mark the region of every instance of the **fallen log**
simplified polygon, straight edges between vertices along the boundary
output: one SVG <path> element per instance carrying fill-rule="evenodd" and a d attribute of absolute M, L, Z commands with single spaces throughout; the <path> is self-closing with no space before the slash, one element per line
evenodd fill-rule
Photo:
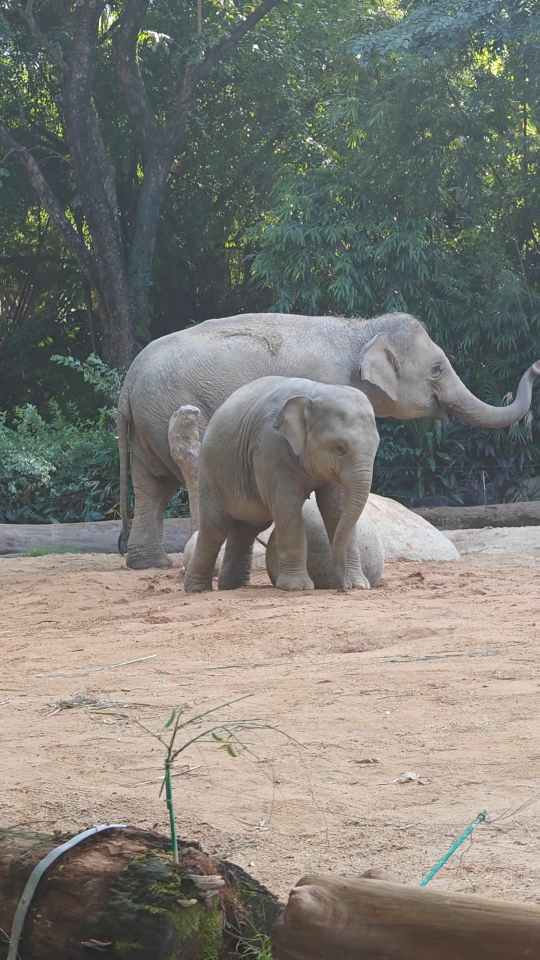
<path fill-rule="evenodd" d="M 292 889 L 285 911 L 275 924 L 272 937 L 274 960 L 480 960 L 540 960 L 540 909 L 535 906 L 464 895 L 441 893 L 377 879 L 342 879 L 325 876 L 306 876 Z"/>
<path fill-rule="evenodd" d="M 445 530 L 492 527 L 517 527 L 533 525 L 540 525 L 540 501 L 525 502 L 464 507 L 455 506 L 447 507 L 413 508 L 413 512 L 422 517 L 438 529 Z"/>
<path fill-rule="evenodd" d="M 39 881 L 24 921 L 17 954 L 25 960 L 84 960 L 99 953 L 124 960 L 200 960 L 238 958 L 237 944 L 247 938 L 251 943 L 258 934 L 267 936 L 281 906 L 275 897 L 238 867 L 205 854 L 198 843 L 180 843 L 179 865 L 173 865 L 169 839 L 155 833 L 132 828 L 110 829 L 83 840 L 52 863 Z M 14 917 L 24 888 L 35 866 L 69 836 L 51 836 L 0 830 L 0 960 L 7 959 Z"/>
<path fill-rule="evenodd" d="M 22 554 L 34 549 L 49 550 L 53 552 L 60 550 L 87 553 L 118 553 L 118 540 L 121 528 L 121 521 L 97 521 L 99 522 L 55 524 L 10 524 L 0 523 L 0 555 Z M 191 534 L 190 518 L 177 518 L 164 521 L 164 545 L 167 553 L 181 553 Z"/>

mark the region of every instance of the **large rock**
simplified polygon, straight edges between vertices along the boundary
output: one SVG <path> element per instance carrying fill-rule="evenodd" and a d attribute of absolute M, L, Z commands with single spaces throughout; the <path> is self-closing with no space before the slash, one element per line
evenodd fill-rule
<path fill-rule="evenodd" d="M 386 561 L 408 560 L 413 561 L 453 561 L 461 559 L 458 551 L 450 540 L 427 521 L 392 499 L 370 494 L 366 508 L 367 512 L 377 528 L 383 542 Z"/>

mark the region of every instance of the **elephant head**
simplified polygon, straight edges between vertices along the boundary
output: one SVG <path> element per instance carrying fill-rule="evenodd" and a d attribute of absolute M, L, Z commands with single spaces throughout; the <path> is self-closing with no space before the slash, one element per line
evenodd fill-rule
<path fill-rule="evenodd" d="M 430 416 L 447 423 L 449 413 L 476 427 L 498 428 L 511 426 L 526 414 L 530 406 L 533 384 L 540 375 L 540 360 L 533 364 L 521 378 L 514 402 L 504 407 L 493 407 L 481 401 L 470 392 L 457 375 L 442 349 L 434 343 L 421 323 L 409 315 L 390 314 L 371 322 L 373 335 L 361 350 L 359 368 L 360 388 L 370 399 L 378 416 L 388 416 L 400 419 L 410 419 Z"/>
<path fill-rule="evenodd" d="M 310 481 L 319 480 L 338 483 L 344 490 L 343 508 L 332 542 L 332 566 L 337 589 L 345 589 L 346 552 L 350 537 L 354 534 L 357 522 L 364 508 L 371 486 L 374 460 L 379 441 L 373 409 L 362 393 L 350 387 L 326 387 L 319 397 L 295 396 L 286 402 L 273 423 L 274 428 L 285 437 Z"/>

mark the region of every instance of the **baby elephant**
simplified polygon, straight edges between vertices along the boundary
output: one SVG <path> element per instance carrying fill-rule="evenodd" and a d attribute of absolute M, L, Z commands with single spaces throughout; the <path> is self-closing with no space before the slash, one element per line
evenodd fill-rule
<path fill-rule="evenodd" d="M 364 394 L 354 388 L 274 376 L 258 379 L 236 390 L 214 414 L 206 430 L 201 447 L 199 465 L 200 528 L 194 553 L 186 571 L 184 589 L 188 592 L 211 590 L 214 564 L 222 544 L 227 541 L 218 581 L 218 589 L 234 589 L 249 583 L 254 538 L 274 521 L 278 556 L 277 588 L 288 590 L 303 590 L 315 588 L 306 568 L 307 552 L 302 506 L 313 490 L 332 548 L 332 569 L 335 586 L 341 591 L 353 587 L 370 588 L 363 573 L 355 530 L 370 491 L 374 459 L 379 441 L 373 409 Z"/>

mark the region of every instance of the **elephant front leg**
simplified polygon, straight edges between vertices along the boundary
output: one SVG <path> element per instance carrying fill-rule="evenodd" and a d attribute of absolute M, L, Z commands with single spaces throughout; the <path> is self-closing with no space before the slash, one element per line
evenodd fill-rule
<path fill-rule="evenodd" d="M 181 470 L 188 493 L 192 535 L 199 528 L 200 514 L 197 480 L 198 464 L 200 449 L 200 409 L 194 406 L 186 405 L 179 408 L 171 417 L 169 422 L 168 437 L 171 455 Z"/>
<path fill-rule="evenodd" d="M 228 529 L 226 547 L 218 579 L 218 590 L 229 590 L 236 589 L 249 584 L 251 571 L 254 541 L 259 529 L 235 521 Z"/>
<path fill-rule="evenodd" d="M 169 499 L 179 486 L 177 480 L 156 477 L 132 454 L 131 461 L 131 471 L 135 497 L 134 515 L 128 543 L 126 566 L 133 569 L 162 568 L 171 566 L 171 562 L 163 548 L 163 511 Z"/>
<path fill-rule="evenodd" d="M 317 503 L 331 544 L 343 509 L 344 495 L 343 490 L 339 484 L 327 483 L 317 489 L 316 494 Z M 355 528 L 351 536 L 346 548 L 345 589 L 357 588 L 370 589 L 370 584 L 363 572 L 359 547 Z"/>
<path fill-rule="evenodd" d="M 302 499 L 297 502 L 290 502 L 285 494 L 275 498 L 279 506 L 273 511 L 274 517 L 278 564 L 278 575 L 276 581 L 276 588 L 284 590 L 314 590 L 314 584 L 307 571 L 307 552 L 306 533 L 302 515 Z"/>

